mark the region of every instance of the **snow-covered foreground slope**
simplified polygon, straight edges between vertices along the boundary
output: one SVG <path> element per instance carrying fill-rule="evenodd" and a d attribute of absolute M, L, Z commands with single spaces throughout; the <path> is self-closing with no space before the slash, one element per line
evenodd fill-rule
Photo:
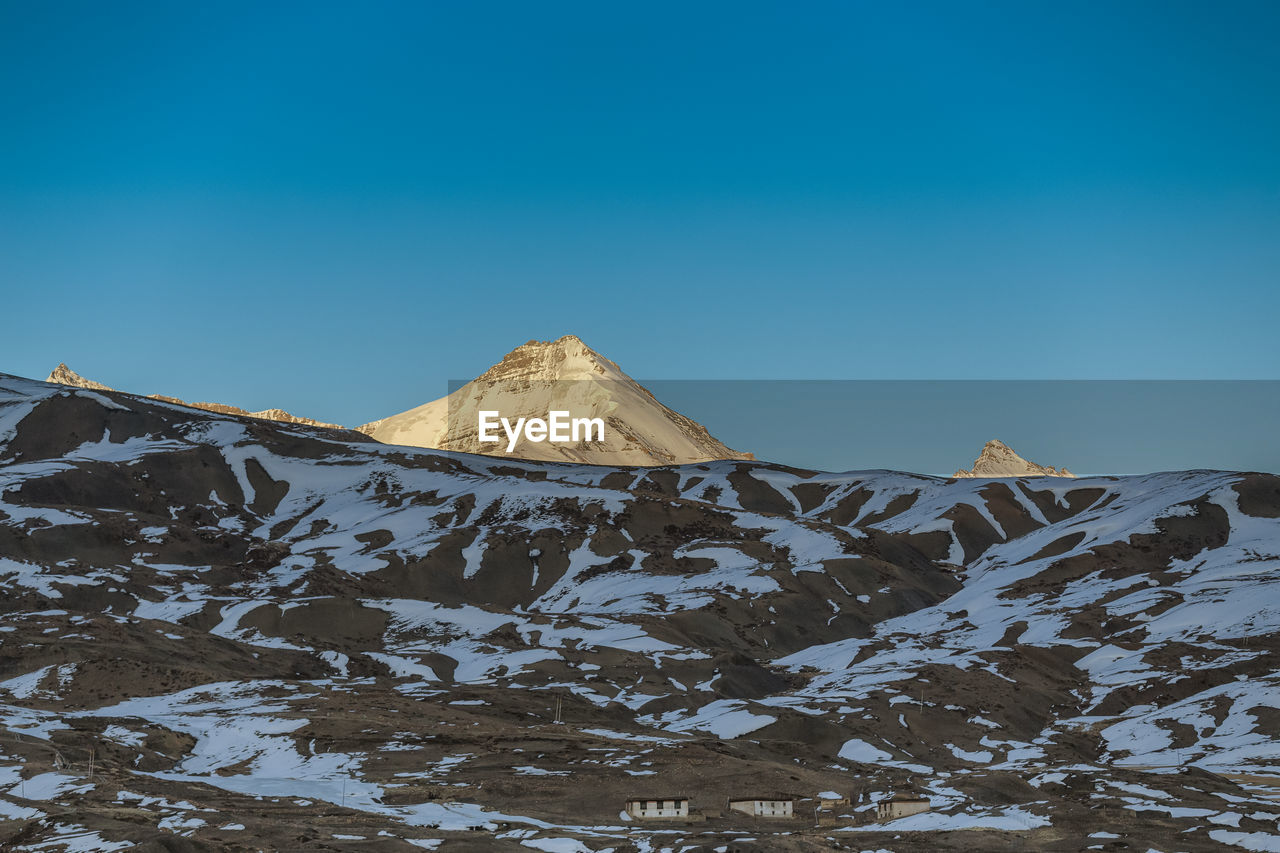
<path fill-rule="evenodd" d="M 212 414 L 127 395 L 0 377 L 0 845 L 8 849 L 124 849 L 129 843 L 181 836 L 198 848 L 567 850 L 1086 849 L 1119 835 L 1134 849 L 1280 848 L 1280 681 L 1275 663 L 1280 604 L 1280 479 L 1203 470 L 1128 478 L 947 480 L 890 472 L 822 474 L 736 460 L 648 470 L 531 463 L 339 440 L 331 431 Z M 762 824 L 726 817 L 656 827 L 620 818 L 627 796 L 693 795 L 695 809 L 722 810 L 727 796 L 793 794 L 806 820 Z M 931 798 L 933 812 L 883 825 L 868 822 L 876 797 L 908 787 Z M 814 797 L 831 790 L 853 800 L 814 828 Z"/>

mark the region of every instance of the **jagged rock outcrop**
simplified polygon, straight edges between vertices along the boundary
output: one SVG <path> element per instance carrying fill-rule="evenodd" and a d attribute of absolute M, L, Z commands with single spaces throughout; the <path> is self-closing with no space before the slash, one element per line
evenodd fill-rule
<path fill-rule="evenodd" d="M 995 478 L 1043 476 L 1072 478 L 1076 476 L 1064 467 L 1043 466 L 1025 459 L 1000 440 L 992 440 L 987 442 L 971 469 L 960 469 L 953 473 L 952 478 Z"/>
<path fill-rule="evenodd" d="M 338 429 L 346 429 L 343 426 L 294 415 L 281 409 L 275 408 L 258 411 L 250 411 L 231 405 L 209 402 L 187 402 L 178 398 L 161 395 L 147 395 L 151 398 L 221 414 L 226 414 L 244 417 L 250 417 L 281 422 Z"/>
<path fill-rule="evenodd" d="M 64 361 L 58 365 L 49 375 L 45 381 L 89 390 L 108 391 L 116 390 L 101 383 L 85 378 L 69 368 Z"/>

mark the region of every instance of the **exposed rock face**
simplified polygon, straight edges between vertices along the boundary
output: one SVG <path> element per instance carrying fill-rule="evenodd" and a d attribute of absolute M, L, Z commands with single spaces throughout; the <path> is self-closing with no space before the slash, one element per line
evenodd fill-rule
<path fill-rule="evenodd" d="M 1025 459 L 1000 440 L 991 440 L 984 447 L 971 470 L 960 469 L 953 474 L 953 478 L 995 478 L 1047 476 L 1072 478 L 1076 476 L 1064 467 L 1043 466 Z"/>
<path fill-rule="evenodd" d="M 1280 731 L 1280 477 L 1205 470 L 1066 481 L 945 479 L 884 471 L 826 474 L 733 459 L 656 469 L 551 465 L 348 442 L 331 430 L 236 418 L 125 394 L 74 389 L 0 376 L 0 849 L 155 850 L 531 850 L 739 849 L 791 853 L 844 849 L 1080 851 L 1114 835 L 1126 849 L 1219 850 L 1225 837 L 1273 847 Z M 692 793 L 695 808 L 719 809 L 727 798 L 778 791 L 801 796 L 795 813 L 807 815 L 822 792 L 840 792 L 831 828 L 725 816 L 692 826 L 619 822 L 625 798 Z M 876 799 L 910 789 L 932 800 L 929 821 L 868 827 Z"/>
<path fill-rule="evenodd" d="M 115 390 L 108 386 L 85 378 L 70 369 L 65 362 L 59 364 L 44 381 L 90 390 L 109 391 Z"/>
<path fill-rule="evenodd" d="M 150 398 L 221 414 L 226 414 L 244 417 L 250 417 L 287 423 L 300 424 L 337 429 L 346 429 L 340 425 L 322 422 L 308 418 L 293 415 L 283 410 L 276 408 L 259 411 L 250 411 L 230 405 L 208 402 L 187 402 L 178 398 L 161 395 L 148 395 Z"/>
<path fill-rule="evenodd" d="M 346 429 L 340 425 L 322 422 L 308 418 L 293 415 L 281 409 L 273 408 L 254 412 L 230 405 L 207 402 L 188 402 L 176 397 L 157 394 L 147 395 L 152 399 L 218 413 L 298 424 L 338 429 Z M 85 378 L 74 372 L 64 363 L 60 363 L 45 381 L 89 390 L 114 391 L 111 387 Z"/>
<path fill-rule="evenodd" d="M 723 459 L 746 460 L 752 455 L 732 450 L 711 436 L 704 426 L 666 407 L 613 363 L 572 335 L 548 342 L 530 341 L 512 351 L 484 374 L 447 396 L 403 413 L 362 426 L 357 429 L 384 443 L 454 450 L 511 458 L 619 465 L 656 465 L 689 463 Z M 478 413 L 483 410 L 500 411 L 503 417 L 546 418 L 551 410 L 568 411 L 572 417 L 601 418 L 605 423 L 605 440 L 562 443 L 523 441 L 509 453 L 505 439 L 495 444 L 478 441 Z"/>

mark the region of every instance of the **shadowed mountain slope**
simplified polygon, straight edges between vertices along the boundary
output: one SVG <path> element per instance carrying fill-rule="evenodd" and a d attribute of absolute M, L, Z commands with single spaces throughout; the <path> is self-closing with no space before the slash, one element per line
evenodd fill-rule
<path fill-rule="evenodd" d="M 1280 478 L 1200 470 L 1124 478 L 949 480 L 883 471 L 825 474 L 736 459 L 652 469 L 523 462 L 346 440 L 350 433 L 206 412 L 142 397 L 0 377 L 0 845 L 21 850 L 75 836 L 88 845 L 189 842 L 193 849 L 339 849 L 354 834 L 387 851 L 440 840 L 447 849 L 645 849 L 735 845 L 744 849 L 1081 850 L 1093 832 L 1114 832 L 1139 848 L 1217 849 L 1237 835 L 1277 839 L 1272 804 L 1280 761 L 1276 641 L 1280 620 Z M 658 829 L 619 819 L 624 798 L 693 792 L 696 807 L 720 809 L 726 797 L 768 790 L 797 795 L 810 814 L 820 791 L 852 795 L 833 826 L 739 824 L 729 817 Z M 934 811 L 881 826 L 865 823 L 875 798 L 908 788 L 927 795 Z"/>

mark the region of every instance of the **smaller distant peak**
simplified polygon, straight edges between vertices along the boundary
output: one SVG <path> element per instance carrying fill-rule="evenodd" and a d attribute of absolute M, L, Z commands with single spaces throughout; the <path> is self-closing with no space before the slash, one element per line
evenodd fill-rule
<path fill-rule="evenodd" d="M 45 381 L 89 390 L 108 391 L 115 390 L 108 386 L 88 379 L 74 372 L 65 362 L 61 362 L 49 375 Z"/>
<path fill-rule="evenodd" d="M 997 439 L 993 439 L 986 442 L 972 469 L 959 469 L 951 477 L 956 478 L 993 478 L 1030 476 L 1075 477 L 1066 467 L 1045 466 L 1025 459 L 1005 443 Z"/>

